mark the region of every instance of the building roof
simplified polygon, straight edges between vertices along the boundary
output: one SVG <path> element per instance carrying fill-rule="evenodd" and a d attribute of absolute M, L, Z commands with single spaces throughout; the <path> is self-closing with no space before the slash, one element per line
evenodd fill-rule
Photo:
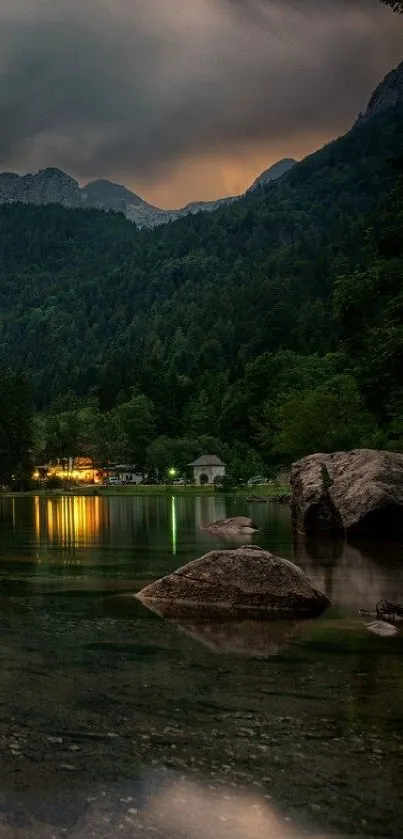
<path fill-rule="evenodd" d="M 207 466 L 224 466 L 225 464 L 215 455 L 211 455 L 207 454 L 200 457 L 192 463 L 188 465 L 192 467 Z"/>

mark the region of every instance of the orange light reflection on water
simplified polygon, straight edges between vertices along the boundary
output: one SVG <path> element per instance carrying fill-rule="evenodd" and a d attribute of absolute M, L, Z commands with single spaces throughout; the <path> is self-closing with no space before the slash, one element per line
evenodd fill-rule
<path fill-rule="evenodd" d="M 58 544 L 64 547 L 77 547 L 94 541 L 100 532 L 102 524 L 102 519 L 100 499 L 96 497 L 64 496 L 57 498 L 42 500 L 36 497 L 34 510 L 35 528 L 37 540 L 41 542 L 45 537 L 51 544 Z"/>

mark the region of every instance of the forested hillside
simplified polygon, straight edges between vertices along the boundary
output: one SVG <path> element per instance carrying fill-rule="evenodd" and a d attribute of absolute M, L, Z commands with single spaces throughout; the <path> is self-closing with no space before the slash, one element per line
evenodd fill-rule
<path fill-rule="evenodd" d="M 294 167 L 279 181 L 209 215 L 192 215 L 152 231 L 139 231 L 121 215 L 51 206 L 4 205 L 0 207 L 0 363 L 30 372 L 37 409 L 43 413 L 37 445 L 41 453 L 93 451 L 160 464 L 174 450 L 182 460 L 207 447 L 258 466 L 257 452 L 267 462 L 285 462 L 315 449 L 333 449 L 365 444 L 402 446 L 403 368 L 402 274 L 403 270 L 403 191 L 399 161 L 403 144 L 403 107 L 397 106 L 359 123 L 350 133 Z M 155 438 L 186 438 L 185 444 Z"/>

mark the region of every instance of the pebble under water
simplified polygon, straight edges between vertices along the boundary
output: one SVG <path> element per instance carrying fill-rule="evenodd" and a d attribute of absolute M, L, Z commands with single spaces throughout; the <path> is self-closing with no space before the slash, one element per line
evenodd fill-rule
<path fill-rule="evenodd" d="M 72 497 L 0 499 L 0 839 L 111 839 L 115 837 L 169 839 L 296 839 L 300 837 L 401 839 L 403 832 L 403 636 L 379 637 L 369 632 L 359 609 L 371 610 L 380 598 L 403 601 L 403 545 L 353 547 L 333 542 L 292 544 L 288 509 L 274 505 L 250 504 L 234 497 Z M 224 542 L 197 532 L 201 524 L 230 515 L 252 515 L 261 529 L 252 542 L 297 562 L 334 604 L 318 620 L 278 624 L 258 621 L 177 623 L 162 620 L 131 596 L 134 591 Z"/>

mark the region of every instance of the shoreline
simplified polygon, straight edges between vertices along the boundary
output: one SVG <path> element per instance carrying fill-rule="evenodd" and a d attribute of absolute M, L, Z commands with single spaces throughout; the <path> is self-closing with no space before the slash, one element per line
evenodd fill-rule
<path fill-rule="evenodd" d="M 107 487 L 103 486 L 85 486 L 72 489 L 45 489 L 14 492 L 0 492 L 0 498 L 41 497 L 91 497 L 108 497 L 115 496 L 138 497 L 158 496 L 163 497 L 168 496 L 190 496 L 219 497 L 223 495 L 230 495 L 242 497 L 253 496 L 270 499 L 279 495 L 290 495 L 290 486 L 275 483 L 267 485 L 242 486 L 222 491 L 210 486 L 204 487 L 191 485 L 187 486 L 158 485 L 116 486 Z"/>

